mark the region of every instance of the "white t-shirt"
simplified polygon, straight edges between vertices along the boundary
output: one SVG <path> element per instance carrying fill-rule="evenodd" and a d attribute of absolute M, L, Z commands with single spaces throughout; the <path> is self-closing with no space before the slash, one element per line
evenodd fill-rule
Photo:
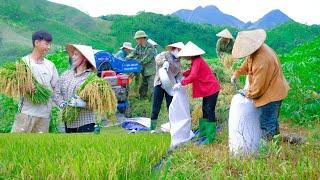
<path fill-rule="evenodd" d="M 50 61 L 46 59 L 40 62 L 36 62 L 35 60 L 30 59 L 28 54 L 28 56 L 23 57 L 23 61 L 29 66 L 34 77 L 39 83 L 45 86 L 51 90 L 53 93 L 53 90 L 57 82 L 58 78 L 58 73 L 56 68 L 54 64 Z M 53 104 L 51 97 L 49 101 L 47 104 L 40 104 L 36 105 L 31 103 L 27 98 L 23 98 L 21 109 L 21 113 L 32 116 L 44 118 L 49 118 Z"/>

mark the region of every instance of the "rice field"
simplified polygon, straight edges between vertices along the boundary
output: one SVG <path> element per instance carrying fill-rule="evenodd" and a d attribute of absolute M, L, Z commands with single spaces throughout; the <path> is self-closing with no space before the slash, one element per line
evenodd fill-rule
<path fill-rule="evenodd" d="M 170 138 L 168 134 L 161 134 L 155 135 L 148 133 L 129 134 L 125 131 L 118 128 L 105 129 L 99 134 L 88 133 L 86 134 L 1 134 L 0 139 L 0 179 L 139 179 L 142 177 L 150 177 L 152 173 L 152 169 L 166 152 L 170 142 Z"/>

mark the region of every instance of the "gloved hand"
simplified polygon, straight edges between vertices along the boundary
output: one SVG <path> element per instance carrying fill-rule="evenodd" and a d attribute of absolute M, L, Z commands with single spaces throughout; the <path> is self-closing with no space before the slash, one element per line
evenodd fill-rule
<path fill-rule="evenodd" d="M 64 100 L 61 104 L 60 103 L 58 107 L 61 109 L 62 109 L 68 105 L 69 104 L 65 101 Z"/>
<path fill-rule="evenodd" d="M 232 75 L 231 79 L 231 83 L 232 85 L 236 85 L 237 79 L 238 78 L 234 75 Z"/>
<path fill-rule="evenodd" d="M 182 84 L 180 83 L 178 83 L 173 86 L 173 90 L 176 91 L 180 90 L 182 88 Z"/>
<path fill-rule="evenodd" d="M 239 92 L 238 93 L 245 97 L 246 97 L 246 91 L 242 89 L 241 89 L 237 91 Z"/>
<path fill-rule="evenodd" d="M 70 102 L 68 104 L 69 106 L 76 107 L 85 108 L 86 106 L 86 102 L 79 97 L 80 96 L 75 95 L 75 96 L 71 98 Z"/>
<path fill-rule="evenodd" d="M 167 61 L 165 61 L 162 66 L 163 68 L 168 70 L 169 68 L 169 62 Z"/>

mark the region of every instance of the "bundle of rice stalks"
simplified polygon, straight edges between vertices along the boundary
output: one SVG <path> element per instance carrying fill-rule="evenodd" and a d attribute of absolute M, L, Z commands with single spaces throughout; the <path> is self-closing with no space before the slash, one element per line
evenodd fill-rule
<path fill-rule="evenodd" d="M 82 99 L 87 102 L 87 107 L 95 112 L 98 117 L 108 117 L 112 121 L 116 121 L 115 115 L 117 103 L 116 97 L 113 90 L 112 90 L 111 86 L 108 82 L 101 78 L 97 77 L 95 73 L 91 73 L 87 78 L 83 84 L 77 89 L 77 93 L 80 97 Z M 75 121 L 78 117 L 82 108 L 78 108 L 67 106 L 61 111 L 60 115 L 60 119 L 64 122 L 71 123 Z"/>
<path fill-rule="evenodd" d="M 29 67 L 21 60 L 16 63 L 16 77 L 21 91 L 21 95 L 24 96 L 27 94 L 31 94 L 30 92 L 33 90 L 37 90 L 35 86 L 37 85 L 34 84 L 39 84 L 33 77 L 32 73 Z M 41 91 L 45 87 L 38 85 L 36 86 L 42 88 L 41 89 Z"/>
<path fill-rule="evenodd" d="M 28 99 L 34 104 L 46 104 L 49 100 L 52 94 L 52 92 L 47 88 L 43 85 L 35 81 L 34 85 L 35 91 L 29 91 L 26 95 L 27 99 Z"/>
<path fill-rule="evenodd" d="M 93 74 L 89 75 L 85 82 L 81 85 L 77 91 L 77 92 L 81 98 L 87 102 L 87 104 L 88 108 L 94 110 L 97 114 L 110 116 L 114 114 L 115 114 L 117 104 L 117 100 L 114 91 L 113 91 L 111 86 L 108 82 L 92 73 Z"/>
<path fill-rule="evenodd" d="M 40 104 L 48 102 L 52 94 L 50 90 L 36 81 L 33 77 L 32 73 L 29 67 L 21 60 L 14 63 L 10 63 L 3 65 L 0 69 L 0 92 L 8 96 L 13 98 L 21 96 L 26 98 L 30 100 L 34 104 Z"/>
<path fill-rule="evenodd" d="M 19 83 L 17 82 L 16 65 L 13 63 L 9 63 L 4 65 L 0 68 L 0 93 L 2 93 L 10 97 L 19 97 L 20 93 L 20 89 L 18 85 Z"/>
<path fill-rule="evenodd" d="M 75 121 L 78 117 L 80 113 L 81 109 L 82 108 L 76 107 L 67 106 L 61 110 L 59 114 L 59 118 L 60 120 L 69 124 Z"/>

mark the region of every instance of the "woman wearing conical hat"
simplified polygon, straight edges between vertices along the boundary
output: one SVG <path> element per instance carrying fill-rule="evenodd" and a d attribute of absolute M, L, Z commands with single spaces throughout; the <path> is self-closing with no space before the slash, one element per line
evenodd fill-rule
<path fill-rule="evenodd" d="M 242 58 L 246 57 L 245 61 L 239 69 L 235 71 L 231 79 L 233 83 L 241 75 L 248 75 L 249 81 L 249 87 L 246 91 L 242 91 L 241 94 L 253 100 L 256 107 L 260 109 L 261 113 L 260 118 L 260 124 L 262 131 L 262 137 L 267 140 L 271 140 L 274 135 L 279 134 L 278 113 L 283 99 L 287 96 L 289 88 L 288 84 L 283 74 L 280 62 L 275 52 L 269 46 L 264 43 L 266 38 L 266 32 L 261 29 L 257 29 L 259 30 L 243 31 L 238 33 L 232 52 L 232 56 L 235 58 Z"/>
<path fill-rule="evenodd" d="M 59 79 L 54 91 L 54 101 L 58 104 L 61 109 L 67 106 L 69 106 L 81 108 L 80 114 L 74 122 L 65 124 L 66 126 L 65 128 L 67 133 L 86 132 L 93 132 L 95 124 L 95 117 L 94 112 L 86 107 L 86 102 L 81 99 L 77 96 L 76 92 L 78 88 L 86 79 L 92 72 L 96 70 L 96 65 L 93 50 L 91 46 L 72 44 L 67 44 L 66 48 L 72 60 L 72 68 L 64 73 L 62 75 Z"/>
<path fill-rule="evenodd" d="M 190 40 L 182 49 L 178 54 L 178 58 L 179 57 L 187 59 L 191 61 L 191 68 L 183 73 L 184 78 L 181 82 L 174 85 L 174 90 L 180 89 L 183 86 L 190 84 L 192 84 L 192 94 L 193 98 L 203 98 L 202 109 L 203 113 L 203 117 L 199 121 L 199 139 L 205 135 L 206 139 L 202 144 L 208 144 L 212 143 L 215 138 L 216 132 L 216 125 L 215 108 L 217 101 L 218 95 L 221 88 L 220 84 L 218 80 L 210 68 L 201 55 L 206 54 L 203 50 L 193 43 Z"/>
<path fill-rule="evenodd" d="M 153 103 L 152 107 L 151 120 L 151 130 L 153 133 L 157 126 L 158 115 L 160 111 L 163 99 L 165 97 L 167 110 L 168 110 L 172 100 L 173 99 L 172 88 L 171 84 L 175 84 L 182 78 L 181 69 L 181 65 L 180 60 L 177 55 L 184 46 L 183 42 L 176 42 L 178 43 L 171 44 L 167 46 L 167 51 L 164 51 L 157 55 L 155 59 L 156 63 L 156 74 L 154 80 L 153 99 L 152 103 Z M 160 76 L 159 70 L 163 68 L 168 76 L 167 82 L 162 82 Z M 171 89 L 168 89 L 168 85 L 169 87 Z"/>
<path fill-rule="evenodd" d="M 219 59 L 222 59 L 225 54 L 231 54 L 234 43 L 234 39 L 232 35 L 227 28 L 215 35 L 219 38 L 216 45 L 216 53 Z"/>

